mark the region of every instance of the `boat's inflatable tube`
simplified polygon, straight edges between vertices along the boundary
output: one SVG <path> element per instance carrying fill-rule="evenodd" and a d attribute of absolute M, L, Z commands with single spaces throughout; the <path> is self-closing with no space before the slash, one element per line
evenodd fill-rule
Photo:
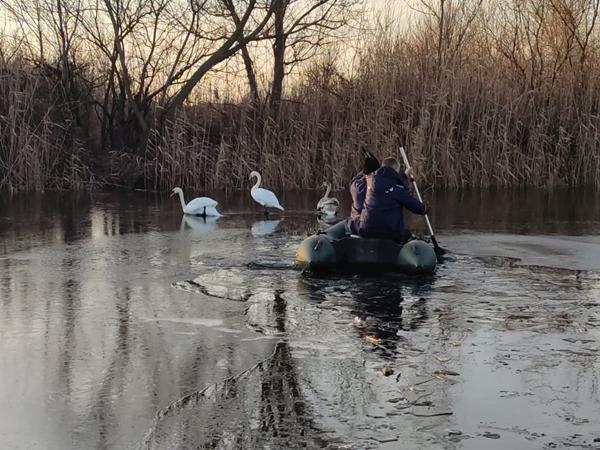
<path fill-rule="evenodd" d="M 329 229 L 326 233 L 309 236 L 299 246 L 296 256 L 296 262 L 301 268 L 317 271 L 337 271 L 376 270 L 387 269 L 412 274 L 430 274 L 434 272 L 436 265 L 436 256 L 432 247 L 422 240 L 412 240 L 401 246 L 392 241 L 377 239 L 369 239 L 357 237 L 347 237 L 344 222 L 340 222 Z"/>

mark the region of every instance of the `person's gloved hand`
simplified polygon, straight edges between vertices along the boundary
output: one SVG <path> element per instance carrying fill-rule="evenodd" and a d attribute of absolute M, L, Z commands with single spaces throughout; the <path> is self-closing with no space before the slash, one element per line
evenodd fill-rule
<path fill-rule="evenodd" d="M 407 169 L 406 167 L 404 174 L 405 172 L 406 177 L 411 181 L 414 181 L 414 173 L 412 167 L 408 167 Z"/>

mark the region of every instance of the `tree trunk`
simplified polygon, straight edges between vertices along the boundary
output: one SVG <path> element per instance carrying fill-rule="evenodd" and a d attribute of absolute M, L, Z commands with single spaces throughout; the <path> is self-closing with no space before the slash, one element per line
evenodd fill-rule
<path fill-rule="evenodd" d="M 257 107 L 259 105 L 260 101 L 258 89 L 258 85 L 252 59 L 249 53 L 246 45 L 243 45 L 241 50 L 249 85 L 251 98 L 254 107 Z"/>
<path fill-rule="evenodd" d="M 286 37 L 284 26 L 285 15 L 289 0 L 279 0 L 274 10 L 275 26 L 275 39 L 273 47 L 274 59 L 274 64 L 272 85 L 271 89 L 269 106 L 273 117 L 278 117 L 281 104 L 283 89 L 283 85 L 285 74 L 285 63 Z"/>
<path fill-rule="evenodd" d="M 438 38 L 438 48 L 437 50 L 438 54 L 437 63 L 438 73 L 438 77 L 442 70 L 443 58 L 443 49 L 445 29 L 446 25 L 445 20 L 445 0 L 440 0 L 440 10 Z"/>

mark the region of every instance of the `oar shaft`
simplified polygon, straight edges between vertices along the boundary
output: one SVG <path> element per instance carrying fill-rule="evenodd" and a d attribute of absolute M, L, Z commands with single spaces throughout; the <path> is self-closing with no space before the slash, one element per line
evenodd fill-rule
<path fill-rule="evenodd" d="M 405 151 L 403 147 L 400 147 L 400 151 L 405 165 L 407 169 L 411 169 L 410 163 L 409 162 Z M 433 229 L 431 223 L 427 214 L 424 215 L 425 219 L 430 235 L 434 235 Z M 417 197 L 420 202 L 423 203 L 423 201 L 419 190 L 416 182 L 413 178 L 412 182 L 414 186 Z"/>

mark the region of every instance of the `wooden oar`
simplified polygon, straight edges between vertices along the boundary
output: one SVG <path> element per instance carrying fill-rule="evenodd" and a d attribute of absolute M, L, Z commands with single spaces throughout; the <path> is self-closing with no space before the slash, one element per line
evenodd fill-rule
<path fill-rule="evenodd" d="M 447 251 L 441 247 L 439 245 L 435 236 L 431 223 L 427 214 L 424 214 L 425 220 L 428 227 L 431 239 L 433 245 L 437 260 L 441 263 L 443 261 L 442 257 Z M 403 147 L 400 147 L 400 151 L 405 165 L 407 169 L 411 169 L 406 153 Z M 411 180 L 414 186 L 417 197 L 420 202 L 423 203 L 421 195 L 415 180 L 411 176 Z"/>

